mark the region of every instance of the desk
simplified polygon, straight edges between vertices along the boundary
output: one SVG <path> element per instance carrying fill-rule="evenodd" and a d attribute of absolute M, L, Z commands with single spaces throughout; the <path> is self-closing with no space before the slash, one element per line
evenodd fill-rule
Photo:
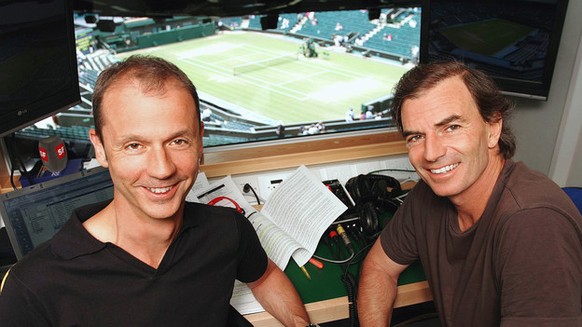
<path fill-rule="evenodd" d="M 345 319 L 349 318 L 349 302 L 347 296 L 337 298 L 309 303 L 305 305 L 311 319 L 315 323 L 321 323 Z M 398 292 L 394 307 L 395 308 L 431 301 L 432 297 L 427 281 L 420 281 L 408 284 L 398 286 Z M 245 316 L 255 327 L 269 327 L 284 326 L 266 312 L 250 314 Z"/>
<path fill-rule="evenodd" d="M 296 288 L 307 309 L 312 322 L 321 323 L 345 319 L 349 318 L 349 302 L 346 288 L 341 279 L 346 267 L 334 264 L 326 263 L 323 269 L 318 269 L 309 263 L 305 265 L 311 276 L 311 280 L 307 279 L 292 259 L 284 271 Z M 395 308 L 431 301 L 432 297 L 422 267 L 418 261 L 408 267 L 399 277 L 397 297 L 395 303 Z M 244 316 L 255 326 L 258 327 L 283 326 L 267 312 L 261 312 Z M 348 271 L 357 279 L 360 266 L 359 262 L 347 267 Z M 329 250 L 320 244 L 315 254 L 325 257 L 329 257 Z"/>

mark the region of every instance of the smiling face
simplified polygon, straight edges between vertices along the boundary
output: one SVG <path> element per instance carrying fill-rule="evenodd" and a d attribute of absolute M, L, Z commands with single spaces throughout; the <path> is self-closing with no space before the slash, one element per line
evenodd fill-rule
<path fill-rule="evenodd" d="M 103 167 L 108 167 L 114 184 L 114 205 L 122 212 L 144 218 L 162 219 L 180 217 L 185 198 L 196 178 L 199 166 L 199 159 L 202 153 L 202 129 L 199 123 L 195 104 L 190 92 L 173 80 L 166 81 L 165 88 L 144 94 L 137 81 L 124 78 L 112 85 L 103 99 L 103 115 L 102 138 L 98 137 L 93 130 L 90 135 L 95 148 L 97 159 Z"/>
<path fill-rule="evenodd" d="M 418 97 L 405 100 L 402 106 L 402 119 L 403 131 L 409 151 L 409 159 L 421 178 L 428 184 L 437 195 L 454 199 L 468 195 L 475 196 L 482 190 L 490 190 L 496 181 L 499 165 L 494 164 L 501 160 L 498 150 L 498 142 L 502 123 L 500 118 L 491 123 L 486 122 L 481 116 L 475 102 L 460 77 L 455 76 L 439 82 L 436 86 L 421 93 Z"/>

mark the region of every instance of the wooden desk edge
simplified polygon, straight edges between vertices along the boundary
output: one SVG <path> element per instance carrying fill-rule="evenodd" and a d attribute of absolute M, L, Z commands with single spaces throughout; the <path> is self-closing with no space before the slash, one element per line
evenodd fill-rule
<path fill-rule="evenodd" d="M 366 159 L 396 155 L 403 155 L 407 153 L 407 148 L 404 140 L 394 140 L 353 145 L 349 142 L 339 147 L 334 139 L 323 142 L 326 147 L 313 150 L 307 146 L 289 149 L 288 152 L 280 153 L 278 149 L 251 148 L 244 151 L 238 150 L 210 153 L 206 153 L 204 161 L 200 168 L 208 177 L 215 177 L 248 173 L 254 173 L 278 169 L 298 167 L 302 165 L 308 165 L 327 164 L 353 160 Z"/>
<path fill-rule="evenodd" d="M 349 318 L 349 305 L 348 296 L 310 303 L 305 305 L 311 320 L 315 323 L 321 323 L 345 319 Z M 402 307 L 425 302 L 433 300 L 427 281 L 413 283 L 399 286 L 394 308 Z M 283 326 L 267 312 L 262 312 L 245 315 L 245 318 L 251 322 L 256 327 L 270 327 Z"/>

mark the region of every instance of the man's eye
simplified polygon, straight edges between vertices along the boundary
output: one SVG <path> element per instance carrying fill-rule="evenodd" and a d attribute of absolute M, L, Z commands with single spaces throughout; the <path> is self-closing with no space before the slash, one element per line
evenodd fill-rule
<path fill-rule="evenodd" d="M 447 127 L 448 132 L 449 131 L 453 131 L 458 129 L 462 127 L 459 125 L 451 125 Z"/>
<path fill-rule="evenodd" d="M 137 150 L 141 148 L 141 145 L 137 143 L 131 143 L 126 146 L 127 149 L 132 150 Z"/>
<path fill-rule="evenodd" d="M 411 135 L 413 136 L 409 136 L 406 140 L 407 144 L 412 145 L 418 143 L 422 138 L 422 136 L 420 135 Z"/>
<path fill-rule="evenodd" d="M 172 142 L 175 145 L 181 146 L 182 145 L 187 145 L 188 143 L 188 141 L 184 139 L 177 139 Z"/>

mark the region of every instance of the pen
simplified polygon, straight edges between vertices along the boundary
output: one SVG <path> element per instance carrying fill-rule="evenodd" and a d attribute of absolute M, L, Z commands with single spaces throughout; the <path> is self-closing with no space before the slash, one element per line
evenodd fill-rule
<path fill-rule="evenodd" d="M 311 279 L 311 277 L 309 273 L 305 267 L 304 266 L 300 266 L 300 268 L 302 271 L 306 276 L 310 281 Z"/>
<path fill-rule="evenodd" d="M 201 199 L 206 196 L 226 186 L 223 184 L 220 185 L 198 196 L 197 195 L 198 199 Z"/>

